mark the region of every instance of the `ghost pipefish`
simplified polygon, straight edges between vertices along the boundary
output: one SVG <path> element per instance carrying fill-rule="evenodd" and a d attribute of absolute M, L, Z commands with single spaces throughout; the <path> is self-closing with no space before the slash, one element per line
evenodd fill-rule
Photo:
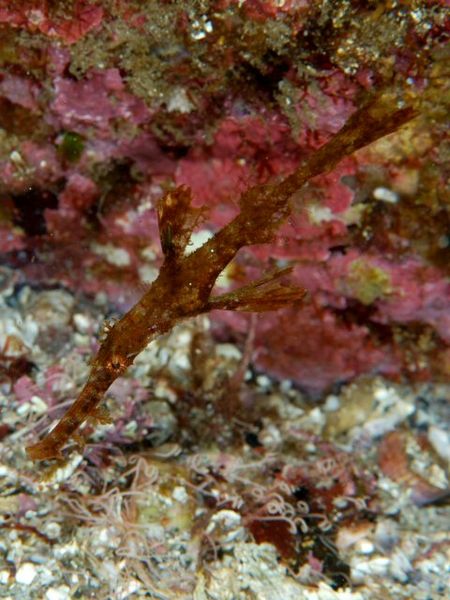
<path fill-rule="evenodd" d="M 233 292 L 218 296 L 211 296 L 211 292 L 218 276 L 243 246 L 270 242 L 281 223 L 286 219 L 290 212 L 289 199 L 312 177 L 331 170 L 340 160 L 366 145 L 394 131 L 415 116 L 415 111 L 409 107 L 399 108 L 394 94 L 387 93 L 374 98 L 353 114 L 339 132 L 327 143 L 314 152 L 289 176 L 277 182 L 251 187 L 239 198 L 240 213 L 194 253 L 186 255 L 185 250 L 193 230 L 203 216 L 203 210 L 191 207 L 191 190 L 181 186 L 163 196 L 158 208 L 159 229 L 164 261 L 158 276 L 144 295 L 118 322 L 107 328 L 106 336 L 92 362 L 89 377 L 78 397 L 56 425 L 43 439 L 27 448 L 28 456 L 34 460 L 62 458 L 62 449 L 71 438 L 78 439 L 77 431 L 86 420 L 105 421 L 108 416 L 98 407 L 109 386 L 127 370 L 139 353 L 156 337 L 168 331 L 180 320 L 216 309 L 255 311 L 273 310 L 303 298 L 305 292 L 300 288 L 280 282 L 280 278 L 288 273 L 290 269 L 279 269 Z"/>

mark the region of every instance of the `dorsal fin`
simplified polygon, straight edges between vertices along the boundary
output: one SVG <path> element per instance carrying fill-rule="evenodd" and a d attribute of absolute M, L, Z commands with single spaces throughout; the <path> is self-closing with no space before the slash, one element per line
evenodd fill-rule
<path fill-rule="evenodd" d="M 190 189 L 185 186 L 181 186 L 166 193 L 161 199 L 158 206 L 158 219 L 161 244 L 164 255 L 166 259 L 177 261 L 182 257 L 194 229 L 198 224 L 204 214 L 204 208 L 192 208 L 192 197 Z"/>
<path fill-rule="evenodd" d="M 306 290 L 294 285 L 284 284 L 279 281 L 281 277 L 288 275 L 293 269 L 290 267 L 273 270 L 261 278 L 231 292 L 218 296 L 212 296 L 209 300 L 209 305 L 210 309 L 219 309 L 256 312 L 275 310 L 282 308 L 292 303 L 302 300 L 306 294 Z"/>

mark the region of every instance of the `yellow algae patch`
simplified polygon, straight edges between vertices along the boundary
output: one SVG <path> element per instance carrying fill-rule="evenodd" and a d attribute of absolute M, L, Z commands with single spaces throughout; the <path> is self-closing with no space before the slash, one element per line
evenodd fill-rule
<path fill-rule="evenodd" d="M 346 281 L 346 287 L 348 291 L 362 303 L 366 305 L 370 305 L 376 300 L 391 293 L 392 291 L 391 280 L 389 274 L 379 267 L 373 265 L 365 260 L 360 258 L 351 263 L 348 273 L 348 277 Z"/>

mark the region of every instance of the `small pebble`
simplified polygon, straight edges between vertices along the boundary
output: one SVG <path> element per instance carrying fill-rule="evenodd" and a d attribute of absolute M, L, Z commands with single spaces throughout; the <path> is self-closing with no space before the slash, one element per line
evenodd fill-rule
<path fill-rule="evenodd" d="M 58 587 L 50 588 L 46 591 L 45 598 L 47 600 L 68 600 L 70 597 L 70 591 L 69 587 L 65 586 L 60 586 Z"/>
<path fill-rule="evenodd" d="M 356 545 L 356 550 L 360 553 L 365 555 L 369 555 L 373 553 L 375 549 L 374 544 L 368 540 L 364 539 L 359 541 Z"/>
<path fill-rule="evenodd" d="M 435 426 L 430 426 L 428 433 L 428 437 L 429 441 L 439 456 L 443 459 L 450 462 L 450 434 L 442 429 Z"/>
<path fill-rule="evenodd" d="M 177 486 L 173 489 L 172 496 L 172 497 L 177 501 L 183 504 L 184 504 L 188 501 L 189 497 L 186 491 L 186 488 L 182 486 Z"/>
<path fill-rule="evenodd" d="M 5 570 L 1 571 L 0 572 L 0 585 L 5 585 L 8 583 L 10 576 L 10 575 L 9 571 Z"/>
<path fill-rule="evenodd" d="M 337 411 L 340 407 L 341 405 L 341 401 L 339 397 L 335 395 L 331 395 L 327 397 L 323 407 L 326 412 L 333 412 Z"/>
<path fill-rule="evenodd" d="M 393 204 L 397 203 L 399 199 L 398 195 L 393 191 L 387 188 L 383 187 L 377 187 L 373 193 L 374 198 L 378 200 Z"/>
<path fill-rule="evenodd" d="M 24 585 L 30 585 L 33 581 L 37 574 L 36 567 L 32 563 L 26 562 L 21 565 L 18 569 L 15 576 L 17 583 Z"/>
<path fill-rule="evenodd" d="M 85 315 L 81 313 L 78 313 L 74 314 L 73 319 L 75 326 L 79 333 L 85 334 L 88 333 L 91 327 L 91 322 L 89 318 Z"/>
<path fill-rule="evenodd" d="M 369 576 L 385 577 L 389 569 L 390 561 L 388 557 L 377 557 L 370 560 L 361 559 L 353 561 L 352 568 L 352 580 L 356 582 L 362 582 Z"/>

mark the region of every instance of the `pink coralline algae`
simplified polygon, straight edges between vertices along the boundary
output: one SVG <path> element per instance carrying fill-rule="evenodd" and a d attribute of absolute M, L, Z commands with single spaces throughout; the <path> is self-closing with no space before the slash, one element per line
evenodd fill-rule
<path fill-rule="evenodd" d="M 146 120 L 148 116 L 148 110 L 143 102 L 125 91 L 125 85 L 117 69 L 108 69 L 102 72 L 92 72 L 87 80 L 75 82 L 69 79 L 59 78 L 55 79 L 55 98 L 50 107 L 52 112 L 59 120 L 61 128 L 85 133 L 87 127 L 94 127 L 100 135 L 102 131 L 108 132 L 115 120 L 122 119 L 137 125 Z"/>
<path fill-rule="evenodd" d="M 188 185 L 193 191 L 197 203 L 212 206 L 233 202 L 250 184 L 265 182 L 273 176 L 289 173 L 299 161 L 299 147 L 289 136 L 289 127 L 285 120 L 278 115 L 263 114 L 258 116 L 250 115 L 226 117 L 221 123 L 215 135 L 213 146 L 193 147 L 187 157 L 180 160 L 176 172 L 176 183 Z"/>
<path fill-rule="evenodd" d="M 21 269 L 24 281 L 56 281 L 90 295 L 103 291 L 121 311 L 137 298 L 142 281 L 153 276 L 161 262 L 154 205 L 169 186 L 185 184 L 192 188 L 195 204 L 209 207 L 205 234 L 219 229 L 236 214 L 240 192 L 287 174 L 338 130 L 367 95 L 396 87 L 406 99 L 413 97 L 422 116 L 409 128 L 340 163 L 333 172 L 317 178 L 292 199 L 292 215 L 272 243 L 241 251 L 221 283 L 232 287 L 270 267 L 293 266 L 292 278 L 310 292 L 306 305 L 258 317 L 253 351 L 255 366 L 317 392 L 366 372 L 379 372 L 391 376 L 448 377 L 445 349 L 450 337 L 450 293 L 446 277 L 449 262 L 448 203 L 445 199 L 443 148 L 445 111 L 440 100 L 447 18 L 441 2 L 418 2 L 419 9 L 391 7 L 373 15 L 364 2 L 338 11 L 325 2 L 209 2 L 139 3 L 71 1 L 64 10 L 56 2 L 36 1 L 0 3 L 0 23 L 4 40 L 0 55 L 0 250 L 3 262 Z M 218 335 L 243 340 L 249 324 L 242 315 L 212 315 Z"/>
<path fill-rule="evenodd" d="M 64 371 L 59 365 L 55 365 L 46 369 L 43 374 L 44 378 L 42 385 L 38 385 L 27 375 L 23 375 L 14 383 L 13 390 L 16 398 L 19 404 L 30 402 L 33 397 L 37 396 L 45 402 L 49 408 L 56 405 L 60 386 L 65 377 Z"/>
<path fill-rule="evenodd" d="M 25 78 L 4 73 L 0 81 L 0 96 L 7 99 L 12 103 L 34 111 L 37 110 L 38 106 L 36 98 L 37 98 L 39 87 L 31 81 Z"/>
<path fill-rule="evenodd" d="M 277 322 L 263 317 L 258 331 L 256 343 L 256 359 L 257 363 L 280 377 L 288 377 L 298 381 L 312 391 L 320 391 L 336 382 L 350 379 L 365 372 L 369 372 L 375 368 L 387 374 L 394 369 L 388 348 L 378 347 L 373 343 L 367 326 L 344 322 L 333 310 L 315 307 L 309 307 L 299 312 L 292 310 L 278 316 Z M 275 361 L 273 357 L 279 356 L 279 360 Z"/>
<path fill-rule="evenodd" d="M 71 14 L 53 18 L 50 9 L 51 2 L 44 0 L 21 0 L 10 2 L 2 2 L 0 6 L 0 23 L 5 23 L 14 27 L 26 29 L 32 33 L 38 32 L 53 38 L 59 39 L 66 43 L 71 44 L 76 42 L 82 37 L 101 23 L 104 12 L 102 7 L 85 0 L 79 0 L 75 2 Z"/>

